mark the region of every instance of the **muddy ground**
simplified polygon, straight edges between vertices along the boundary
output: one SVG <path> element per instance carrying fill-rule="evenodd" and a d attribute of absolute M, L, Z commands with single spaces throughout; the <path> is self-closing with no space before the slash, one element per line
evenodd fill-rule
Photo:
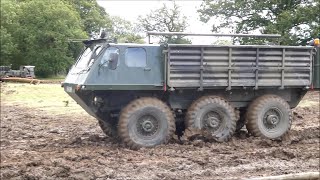
<path fill-rule="evenodd" d="M 319 92 L 310 92 L 304 98 L 306 105 L 294 109 L 294 119 L 291 131 L 284 141 L 263 140 L 249 136 L 245 130 L 237 134 L 229 143 L 205 142 L 198 140 L 181 143 L 173 140 L 168 144 L 149 149 L 141 149 L 137 151 L 127 149 L 119 142 L 105 136 L 94 119 L 88 115 L 72 113 L 60 114 L 49 113 L 44 110 L 29 107 L 19 104 L 15 105 L 3 101 L 1 108 L 1 164 L 0 168 L 1 172 L 0 179 L 237 179 L 262 176 L 314 171 L 319 172 L 320 151 L 319 146 L 320 133 L 319 124 Z M 313 102 L 312 106 L 307 104 Z"/>

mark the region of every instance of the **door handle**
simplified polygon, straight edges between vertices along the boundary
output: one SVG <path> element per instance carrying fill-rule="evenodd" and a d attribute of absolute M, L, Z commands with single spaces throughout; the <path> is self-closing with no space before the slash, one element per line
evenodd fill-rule
<path fill-rule="evenodd" d="M 143 71 L 150 71 L 152 69 L 148 67 L 147 67 L 143 69 L 145 70 Z"/>

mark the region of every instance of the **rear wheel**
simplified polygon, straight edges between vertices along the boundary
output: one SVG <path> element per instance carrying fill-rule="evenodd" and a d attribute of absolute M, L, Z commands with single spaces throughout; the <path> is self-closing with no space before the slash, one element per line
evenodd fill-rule
<path fill-rule="evenodd" d="M 100 127 L 105 134 L 110 137 L 117 137 L 117 122 L 116 124 L 115 120 L 111 121 L 111 118 L 107 120 L 98 119 L 98 123 Z"/>
<path fill-rule="evenodd" d="M 265 138 L 274 139 L 278 138 L 282 136 L 290 129 L 292 121 L 292 113 L 289 104 L 284 100 L 280 97 L 275 95 L 263 95 L 255 100 L 251 103 L 248 109 L 247 116 L 246 115 L 247 122 L 246 126 L 248 130 L 248 132 L 255 136 L 263 137 Z"/>
<path fill-rule="evenodd" d="M 175 130 L 175 122 L 174 117 L 169 107 L 164 103 L 158 99 L 154 98 L 140 98 L 129 103 L 122 111 L 120 115 L 119 123 L 118 128 L 118 133 L 121 138 L 126 145 L 133 149 L 137 149 L 141 147 L 152 147 L 161 144 L 166 143 L 172 136 Z"/>
<path fill-rule="evenodd" d="M 234 133 L 236 128 L 236 114 L 234 108 L 224 99 L 220 97 L 216 96 L 204 96 L 194 102 L 189 108 L 187 113 L 186 122 L 186 126 L 188 127 L 200 129 L 205 129 L 211 132 L 215 139 L 220 142 L 228 141 Z"/>

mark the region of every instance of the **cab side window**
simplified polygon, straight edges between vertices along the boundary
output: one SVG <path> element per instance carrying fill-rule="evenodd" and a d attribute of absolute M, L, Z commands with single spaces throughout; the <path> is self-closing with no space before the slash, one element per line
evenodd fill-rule
<path fill-rule="evenodd" d="M 127 48 L 125 54 L 125 62 L 128 67 L 146 67 L 146 52 L 144 48 L 138 48 L 134 47 L 132 48 Z"/>

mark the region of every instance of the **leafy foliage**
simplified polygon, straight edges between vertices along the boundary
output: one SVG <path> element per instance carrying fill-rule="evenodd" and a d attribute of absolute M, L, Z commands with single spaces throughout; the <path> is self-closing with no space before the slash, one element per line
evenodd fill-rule
<path fill-rule="evenodd" d="M 35 65 L 36 75 L 44 77 L 64 72 L 73 64 L 83 45 L 82 43 L 78 43 L 70 42 L 69 39 L 87 39 L 89 34 L 99 32 L 100 28 L 104 28 L 111 32 L 112 36 L 118 38 L 120 42 L 130 41 L 129 42 L 143 43 L 142 37 L 138 35 L 137 28 L 129 22 L 117 17 L 110 17 L 101 6 L 97 4 L 96 0 L 60 0 L 50 1 L 28 0 L 6 0 L 1 2 L 1 26 L 0 30 L 1 36 L 1 65 L 7 65 L 12 64 L 12 68 L 16 69 L 21 65 Z"/>
<path fill-rule="evenodd" d="M 144 43 L 143 37 L 140 35 L 139 34 L 139 30 L 137 26 L 132 24 L 131 22 L 121 18 L 117 16 L 110 17 L 113 24 L 111 32 L 112 32 L 110 36 L 113 38 L 115 38 L 119 41 L 117 42 L 125 43 L 123 42 L 137 43 L 141 44 Z"/>
<path fill-rule="evenodd" d="M 16 46 L 16 45 L 13 41 L 13 39 L 10 33 L 8 33 L 6 28 L 1 27 L 0 31 L 1 41 L 1 62 L 0 60 L 1 65 L 6 65 L 10 64 L 9 60 L 15 52 Z"/>
<path fill-rule="evenodd" d="M 170 32 L 181 32 L 185 31 L 188 26 L 186 18 L 186 16 L 182 15 L 180 11 L 180 7 L 174 2 L 172 3 L 173 7 L 171 8 L 167 7 L 165 4 L 160 8 L 150 12 L 150 13 L 143 17 L 141 16 L 139 17 L 139 21 L 144 31 L 149 31 Z M 184 36 L 165 36 L 159 40 L 161 41 L 160 42 L 164 43 L 187 44 L 185 43 L 189 44 L 192 42 L 189 40 L 182 37 Z"/>
<path fill-rule="evenodd" d="M 212 29 L 213 32 L 218 32 L 226 28 L 230 28 L 237 33 L 248 33 L 255 32 L 281 34 L 282 36 L 280 40 L 281 44 L 288 45 L 304 45 L 320 31 L 320 15 L 319 17 L 320 4 L 320 0 L 267 0 L 263 1 L 247 0 L 232 0 L 228 1 L 222 0 L 204 0 L 199 11 L 201 21 L 206 22 L 212 21 L 213 24 Z M 260 42 L 252 38 L 243 38 L 239 41 L 244 44 Z"/>
<path fill-rule="evenodd" d="M 46 74 L 56 74 L 64 68 L 71 65 L 73 62 L 73 57 L 68 48 L 68 38 L 84 38 L 86 36 L 79 23 L 81 20 L 77 12 L 72 9 L 72 7 L 60 1 L 30 1 L 25 3 L 21 4 L 21 13 L 19 19 L 21 28 L 18 29 L 18 33 L 22 35 L 20 38 L 21 41 L 26 42 L 25 44 L 20 44 L 21 51 L 23 52 L 25 61 L 29 64 L 33 64 L 37 66 L 38 73 L 45 75 Z"/>
<path fill-rule="evenodd" d="M 112 27 L 112 23 L 108 15 L 102 7 L 97 4 L 96 0 L 64 0 L 68 3 L 73 6 L 75 10 L 79 13 L 84 29 L 87 33 L 88 35 L 92 33 L 93 32 L 99 32 L 100 28 L 103 27 L 109 29 Z"/>
<path fill-rule="evenodd" d="M 1 59 L 0 64 L 3 65 L 8 65 L 11 63 L 10 60 L 12 58 L 13 54 L 17 53 L 16 49 L 17 45 L 12 36 L 12 32 L 18 27 L 17 20 L 17 13 L 16 15 L 17 8 L 16 4 L 12 3 L 9 1 L 1 1 L 1 25 L 0 29 L 1 45 Z"/>
<path fill-rule="evenodd" d="M 73 63 L 73 54 L 69 47 L 68 38 L 83 38 L 87 36 L 82 29 L 80 16 L 71 6 L 61 1 L 23 1 L 19 2 L 11 1 L 1 1 L 1 45 L 2 43 L 1 52 L 2 61 L 2 64 L 12 64 L 13 68 L 17 68 L 21 65 L 35 65 L 37 74 L 41 76 L 46 76 L 52 74 L 56 74 L 64 70 Z"/>

